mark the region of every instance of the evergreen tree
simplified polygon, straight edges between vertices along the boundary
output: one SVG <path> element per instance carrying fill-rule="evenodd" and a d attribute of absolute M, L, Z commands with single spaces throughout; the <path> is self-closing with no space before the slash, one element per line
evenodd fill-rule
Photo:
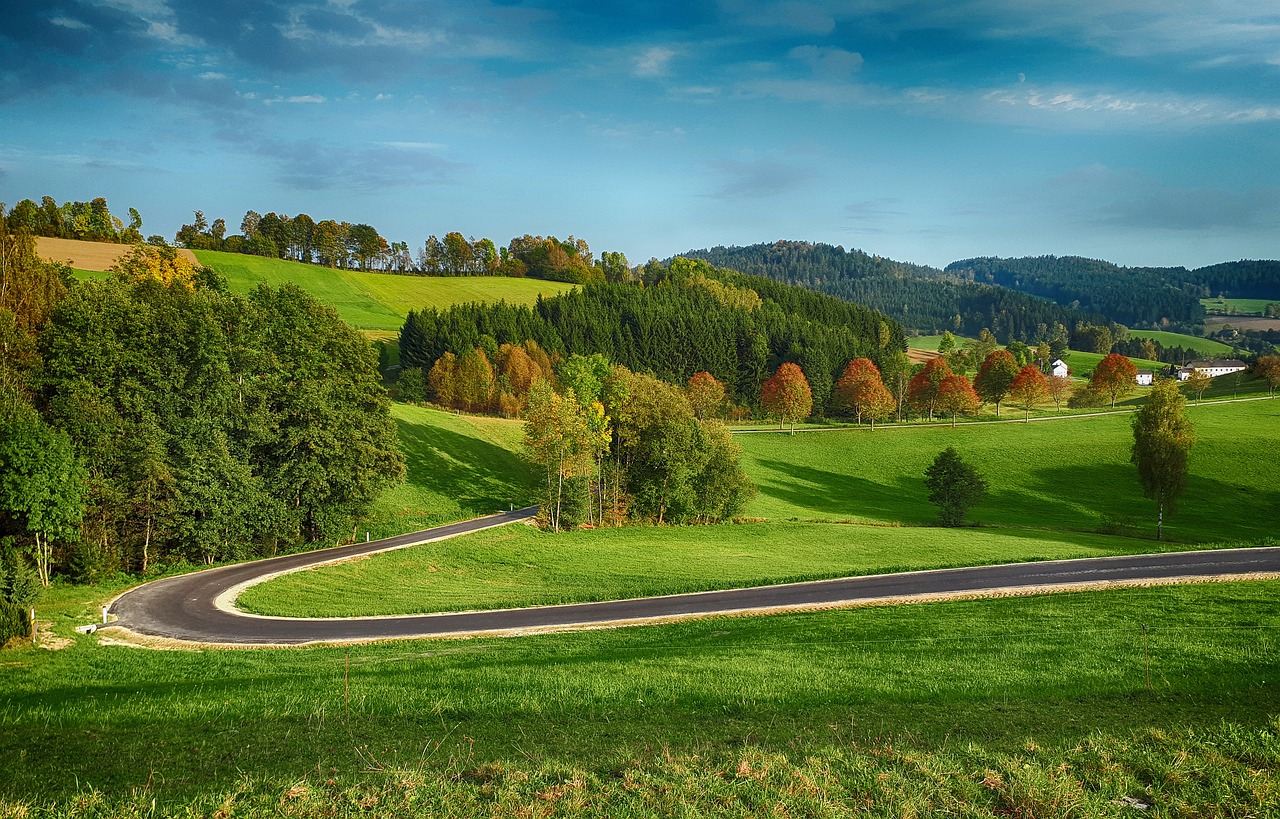
<path fill-rule="evenodd" d="M 938 506 L 940 523 L 944 526 L 954 527 L 962 524 L 969 508 L 980 500 L 987 490 L 986 483 L 974 468 L 963 460 L 953 447 L 948 447 L 939 454 L 925 471 L 926 477 L 925 483 L 929 491 L 929 500 Z"/>

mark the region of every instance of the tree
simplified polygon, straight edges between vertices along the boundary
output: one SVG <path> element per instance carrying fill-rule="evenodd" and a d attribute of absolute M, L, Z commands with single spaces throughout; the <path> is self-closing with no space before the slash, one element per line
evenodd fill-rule
<path fill-rule="evenodd" d="M 813 409 L 812 393 L 807 379 L 799 366 L 788 361 L 779 366 L 772 377 L 766 380 L 762 386 L 760 402 L 768 413 L 779 416 L 780 428 L 789 421 L 794 435 L 794 423 L 796 419 L 807 417 Z"/>
<path fill-rule="evenodd" d="M 948 376 L 953 374 L 945 360 L 941 358 L 933 358 L 926 362 L 922 370 L 911 379 L 908 388 L 908 400 L 921 414 L 927 409 L 929 419 L 933 420 L 934 411 L 936 407 L 942 381 Z"/>
<path fill-rule="evenodd" d="M 975 414 L 982 402 L 974 389 L 972 382 L 966 376 L 953 374 L 945 377 L 939 385 L 937 403 L 938 408 L 950 412 L 953 428 L 957 414 Z"/>
<path fill-rule="evenodd" d="M 1185 418 L 1185 400 L 1173 380 L 1161 380 L 1154 385 L 1147 403 L 1134 415 L 1133 424 L 1134 442 L 1130 460 L 1138 467 L 1139 479 L 1145 496 L 1157 502 L 1157 540 L 1161 540 L 1165 507 L 1174 512 L 1177 498 L 1184 492 L 1188 471 L 1189 452 L 1194 443 L 1194 433 L 1190 421 Z"/>
<path fill-rule="evenodd" d="M 1213 378 L 1202 370 L 1193 370 L 1183 384 L 1188 392 L 1195 395 L 1197 402 L 1201 400 L 1204 393 L 1212 384 Z"/>
<path fill-rule="evenodd" d="M 1112 353 L 1105 356 L 1095 367 L 1090 383 L 1090 389 L 1110 397 L 1111 407 L 1114 408 L 1116 400 L 1132 391 L 1136 382 L 1137 368 L 1128 358 L 1118 353 Z"/>
<path fill-rule="evenodd" d="M 929 500 L 938 506 L 941 525 L 952 527 L 961 525 L 969 508 L 980 500 L 987 491 L 987 484 L 972 466 L 964 461 L 953 447 L 948 447 L 939 454 L 925 471 L 926 477 L 925 483 L 929 491 Z"/>
<path fill-rule="evenodd" d="M 880 393 L 887 394 L 882 381 L 880 371 L 869 358 L 859 358 L 850 361 L 835 386 L 834 394 L 835 404 L 838 409 L 853 412 L 859 425 L 869 400 Z"/>
<path fill-rule="evenodd" d="M 701 370 L 690 377 L 685 392 L 696 417 L 700 420 L 712 417 L 718 416 L 726 395 L 725 385 L 709 373 Z"/>
<path fill-rule="evenodd" d="M 7 522 L 32 539 L 32 553 L 42 586 L 50 585 L 54 540 L 74 540 L 79 534 L 79 526 L 84 513 L 84 488 L 87 475 L 73 453 L 70 438 L 64 433 L 50 428 L 30 408 L 21 408 L 16 412 L 0 419 L 0 523 Z"/>
<path fill-rule="evenodd" d="M 995 404 L 997 417 L 1000 413 L 1000 404 L 1007 395 L 1020 370 L 1017 360 L 1008 350 L 995 350 L 984 359 L 974 380 L 974 387 L 978 395 L 985 401 Z"/>
<path fill-rule="evenodd" d="M 553 531 L 560 531 L 565 481 L 577 477 L 587 477 L 595 464 L 595 452 L 607 444 L 608 419 L 604 415 L 603 407 L 597 402 L 590 407 L 582 407 L 571 389 L 563 395 L 556 393 L 546 381 L 540 381 L 534 387 L 530 395 L 524 428 L 524 444 L 531 460 L 544 468 L 546 478 L 544 512 Z M 595 414 L 597 423 L 592 423 L 589 414 Z M 598 434 L 602 427 L 606 435 Z"/>
<path fill-rule="evenodd" d="M 1280 356 L 1273 355 L 1259 357 L 1253 367 L 1254 373 L 1267 381 L 1270 395 L 1274 396 L 1276 388 L 1280 386 Z"/>
<path fill-rule="evenodd" d="M 1035 365 L 1028 364 L 1018 373 L 1009 389 L 1009 396 L 1020 406 L 1024 408 L 1024 420 L 1029 421 L 1029 412 L 1037 404 L 1045 400 L 1049 395 L 1049 387 L 1043 374 Z"/>
<path fill-rule="evenodd" d="M 437 403 L 446 407 L 454 407 L 458 397 L 458 366 L 456 356 L 451 352 L 446 352 L 434 362 L 427 376 L 430 397 Z"/>
<path fill-rule="evenodd" d="M 1066 376 L 1050 376 L 1046 381 L 1046 385 L 1049 396 L 1054 400 L 1057 411 L 1060 412 L 1062 402 L 1069 399 L 1073 391 L 1072 383 L 1070 378 Z"/>
<path fill-rule="evenodd" d="M 937 347 L 937 352 L 944 357 L 951 353 L 956 347 L 956 341 L 954 335 L 949 331 L 944 331 Z"/>

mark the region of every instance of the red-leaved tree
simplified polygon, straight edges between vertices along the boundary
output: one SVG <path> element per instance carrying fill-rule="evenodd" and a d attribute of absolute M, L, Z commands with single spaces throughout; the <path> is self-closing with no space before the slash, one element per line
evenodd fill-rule
<path fill-rule="evenodd" d="M 956 414 L 975 414 L 981 404 L 981 400 L 975 390 L 972 382 L 966 376 L 953 374 L 945 377 L 940 383 L 938 391 L 937 405 L 941 409 L 950 413 L 953 428 L 955 424 Z"/>
<path fill-rule="evenodd" d="M 794 434 L 794 420 L 807 417 L 812 412 L 812 393 L 807 379 L 799 366 L 790 362 L 782 363 L 772 377 L 763 382 L 761 394 L 761 406 L 770 414 L 779 416 L 780 429 L 789 421 Z"/>
<path fill-rule="evenodd" d="M 1126 356 L 1116 353 L 1111 353 L 1104 357 L 1095 368 L 1090 383 L 1090 389 L 1110 397 L 1112 409 L 1117 399 L 1133 390 L 1136 384 L 1137 368 Z"/>
<path fill-rule="evenodd" d="M 945 360 L 941 357 L 928 360 L 921 371 L 912 378 L 908 388 L 908 401 L 920 413 L 927 411 L 929 419 L 933 420 L 934 411 L 937 403 L 940 385 L 947 376 L 952 375 L 951 369 Z"/>
<path fill-rule="evenodd" d="M 850 361 L 834 388 L 835 405 L 840 410 L 853 412 L 859 425 L 867 408 L 868 401 L 877 393 L 876 387 L 887 396 L 879 370 L 869 358 L 860 358 Z"/>
<path fill-rule="evenodd" d="M 1036 404 L 1045 400 L 1049 395 L 1049 388 L 1043 373 L 1035 365 L 1029 365 L 1020 370 L 1009 389 L 1009 397 L 1025 410 L 1024 420 L 1029 421 L 1029 412 Z"/>

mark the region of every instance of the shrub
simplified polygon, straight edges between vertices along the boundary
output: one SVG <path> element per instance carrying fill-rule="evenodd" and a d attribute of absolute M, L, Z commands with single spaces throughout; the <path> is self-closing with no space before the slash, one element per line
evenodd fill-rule
<path fill-rule="evenodd" d="M 0 601 L 0 648 L 5 647 L 12 641 L 25 641 L 29 639 L 30 633 L 30 622 L 27 607 Z"/>

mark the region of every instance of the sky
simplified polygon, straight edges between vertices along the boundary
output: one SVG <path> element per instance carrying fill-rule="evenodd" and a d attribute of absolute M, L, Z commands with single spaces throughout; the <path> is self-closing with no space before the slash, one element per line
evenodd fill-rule
<path fill-rule="evenodd" d="M 935 267 L 973 256 L 1082 255 L 1129 265 L 1199 266 L 1239 258 L 1280 258 L 1280 5 L 1254 0 L 802 0 L 616 0 L 449 2 L 406 0 L 0 0 L 0 203 L 51 195 L 60 202 L 106 196 L 114 213 L 142 212 L 144 234 L 172 235 L 198 209 L 236 231 L 247 209 L 371 223 L 389 240 L 420 247 L 428 235 L 454 231 L 503 244 L 521 234 L 577 236 L 595 251 L 623 251 L 634 265 L 696 248 L 790 239 L 828 243 Z"/>

